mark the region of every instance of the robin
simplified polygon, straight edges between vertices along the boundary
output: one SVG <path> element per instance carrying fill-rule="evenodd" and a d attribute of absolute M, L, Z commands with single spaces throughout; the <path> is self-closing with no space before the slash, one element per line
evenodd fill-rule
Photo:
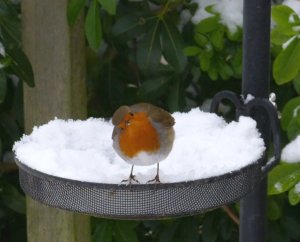
<path fill-rule="evenodd" d="M 134 165 L 145 166 L 157 163 L 157 173 L 154 179 L 148 181 L 147 183 L 151 182 L 160 183 L 159 174 L 159 162 L 165 159 L 172 149 L 174 138 L 174 131 L 173 127 L 175 122 L 171 114 L 159 107 L 146 103 L 140 103 L 130 106 L 122 106 L 117 109 L 113 115 L 112 120 L 114 127 L 112 135 L 113 143 L 113 147 L 120 157 L 128 163 L 132 165 L 130 175 L 128 179 L 121 181 L 126 182 L 131 185 L 132 181 L 139 183 L 135 176 L 133 174 L 133 169 Z"/>

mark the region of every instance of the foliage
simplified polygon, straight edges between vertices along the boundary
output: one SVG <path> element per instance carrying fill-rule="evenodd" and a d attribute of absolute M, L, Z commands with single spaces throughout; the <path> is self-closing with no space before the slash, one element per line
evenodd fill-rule
<path fill-rule="evenodd" d="M 14 4 L 7 0 L 2 0 L 0 3 L 0 241 L 24 241 L 26 231 L 25 226 L 25 201 L 24 196 L 20 191 L 18 184 L 18 175 L 14 172 L 6 172 L 12 169 L 4 169 L 7 168 L 14 168 L 11 148 L 14 142 L 19 139 L 23 131 L 22 104 L 22 82 L 19 80 L 24 80 L 30 86 L 34 86 L 33 73 L 31 66 L 26 56 L 21 49 L 20 36 L 20 19 L 19 15 L 20 11 L 19 6 Z"/>
<path fill-rule="evenodd" d="M 220 21 L 220 15 L 211 5 L 205 9 L 212 15 L 195 25 L 188 21 L 183 21 L 181 15 L 183 11 L 195 12 L 195 4 L 187 0 L 150 0 L 144 1 L 90 0 L 70 0 L 66 15 L 70 26 L 74 25 L 81 14 L 85 14 L 85 32 L 87 41 L 88 93 L 89 100 L 88 107 L 89 115 L 96 117 L 110 117 L 115 109 L 122 104 L 130 104 L 141 101 L 151 102 L 172 111 L 183 110 L 205 104 L 216 92 L 227 89 L 240 93 L 242 66 L 242 28 L 233 33 Z M 201 215 L 184 218 L 155 221 L 118 221 L 93 218 L 93 242 L 151 241 L 155 242 L 198 241 L 211 242 L 238 241 L 238 227 L 223 210 L 217 209 Z M 14 141 L 19 138 L 23 130 L 22 107 L 22 83 L 15 76 L 26 82 L 30 86 L 34 86 L 32 70 L 28 61 L 20 47 L 20 7 L 7 0 L 2 0 L 0 4 L 0 43 L 4 44 L 0 51 L 0 147 L 2 159 L 7 156 Z M 281 112 L 282 140 L 283 146 L 300 134 L 299 96 L 300 92 L 300 59 L 299 18 L 291 8 L 281 5 L 273 5 L 272 16 L 274 23 L 271 34 L 273 75 L 271 89 L 277 94 L 277 104 Z M 300 240 L 299 207 L 299 194 L 295 192 L 295 186 L 299 181 L 300 164 L 288 164 L 283 162 L 270 173 L 269 180 L 268 213 L 269 241 L 283 242 Z M 12 173 L 0 174 L 0 239 L 7 238 L 11 241 L 25 241 L 24 198 L 18 187 L 16 174 Z M 239 214 L 238 203 L 230 206 L 233 213 Z M 16 230 L 23 231 L 18 238 Z"/>
<path fill-rule="evenodd" d="M 206 72 L 211 80 L 215 80 L 220 79 L 227 80 L 230 78 L 241 78 L 242 66 L 242 30 L 240 29 L 233 34 L 225 25 L 220 22 L 220 14 L 213 10 L 212 6 L 210 6 L 205 9 L 214 16 L 212 16 L 205 19 L 196 25 L 194 35 L 195 46 L 190 46 L 185 48 L 186 55 L 191 56 L 197 56 L 199 59 L 201 71 Z"/>

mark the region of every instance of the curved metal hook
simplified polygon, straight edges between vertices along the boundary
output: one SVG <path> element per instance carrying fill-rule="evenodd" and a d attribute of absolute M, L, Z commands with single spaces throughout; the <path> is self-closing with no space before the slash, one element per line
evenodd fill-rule
<path fill-rule="evenodd" d="M 266 112 L 270 121 L 272 138 L 273 138 L 274 154 L 262 168 L 261 167 L 263 175 L 267 174 L 280 160 L 281 153 L 280 136 L 280 128 L 277 111 L 273 104 L 267 99 L 263 98 L 255 98 L 245 105 L 246 111 L 249 116 L 250 112 L 256 108 L 259 107 L 263 108 Z"/>
<path fill-rule="evenodd" d="M 211 114 L 212 112 L 216 113 L 218 110 L 219 104 L 220 104 L 222 100 L 226 99 L 232 102 L 236 108 L 238 110 L 242 109 L 243 105 L 243 104 L 241 101 L 239 96 L 233 92 L 231 91 L 221 91 L 214 96 L 211 105 L 210 110 Z"/>

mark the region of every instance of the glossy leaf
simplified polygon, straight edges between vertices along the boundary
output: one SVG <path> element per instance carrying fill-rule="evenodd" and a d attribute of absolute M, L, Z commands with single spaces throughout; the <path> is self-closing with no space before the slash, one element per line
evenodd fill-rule
<path fill-rule="evenodd" d="M 167 92 L 167 90 L 168 84 L 171 79 L 171 76 L 160 76 L 160 77 L 148 79 L 143 82 L 142 83 L 140 89 L 139 87 L 138 95 L 143 99 L 152 100 L 156 100 L 154 99 L 158 98 Z"/>
<path fill-rule="evenodd" d="M 299 115 L 295 117 L 294 117 L 289 124 L 287 129 L 287 133 L 289 140 L 294 140 L 299 134 L 300 136 L 300 115 Z"/>
<path fill-rule="evenodd" d="M 267 213 L 267 215 L 268 219 L 273 220 L 278 220 L 282 215 L 282 207 L 278 203 L 275 198 L 274 200 L 271 196 L 268 200 Z"/>
<path fill-rule="evenodd" d="M 300 94 L 300 71 L 295 78 L 293 80 L 293 84 L 294 88 L 298 94 L 299 96 Z"/>
<path fill-rule="evenodd" d="M 199 33 L 195 33 L 194 38 L 195 41 L 199 46 L 204 47 L 207 45 L 208 41 L 208 37 L 204 34 Z"/>
<path fill-rule="evenodd" d="M 25 198 L 14 186 L 10 184 L 5 182 L 4 187 L 3 185 L 3 190 L 0 194 L 1 194 L 1 198 L 5 205 L 9 208 L 18 213 L 25 214 Z"/>
<path fill-rule="evenodd" d="M 116 14 L 117 0 L 98 0 L 101 5 L 103 8 L 104 9 L 109 13 L 112 15 L 115 15 Z"/>
<path fill-rule="evenodd" d="M 92 0 L 89 8 L 88 11 L 85 22 L 85 31 L 88 42 L 92 49 L 96 50 L 99 49 L 102 41 L 102 31 L 100 15 L 99 10 L 99 6 L 97 0 Z"/>
<path fill-rule="evenodd" d="M 72 26 L 74 25 L 77 19 L 80 12 L 81 12 L 85 5 L 86 0 L 70 0 L 67 7 L 67 16 L 69 25 Z"/>
<path fill-rule="evenodd" d="M 206 71 L 208 71 L 210 67 L 211 63 L 211 59 L 213 55 L 213 53 L 212 49 L 209 48 L 207 49 L 201 53 L 200 58 L 199 56 L 200 60 L 200 64 L 201 70 Z"/>
<path fill-rule="evenodd" d="M 174 24 L 167 21 L 163 21 L 162 33 L 161 37 L 162 43 L 162 50 L 165 58 L 169 64 L 173 67 L 174 71 L 178 73 L 182 73 L 186 66 L 187 62 L 187 57 L 184 55 L 183 51 L 184 45 L 182 37 L 179 31 L 174 25 Z"/>
<path fill-rule="evenodd" d="M 219 17 L 217 16 L 211 16 L 213 17 L 209 17 L 201 21 L 196 27 L 196 31 L 199 33 L 208 33 L 218 29 L 220 26 L 219 21 Z"/>
<path fill-rule="evenodd" d="M 277 28 L 273 28 L 272 32 L 271 33 L 271 41 L 272 43 L 277 45 L 281 45 L 288 41 L 291 37 L 291 36 L 285 34 L 280 30 L 282 29 Z"/>
<path fill-rule="evenodd" d="M 130 33 L 135 29 L 143 25 L 142 21 L 140 20 L 138 16 L 132 15 L 125 15 L 125 16 L 118 18 L 114 26 L 113 27 L 112 31 L 114 35 L 121 35 L 128 32 Z M 132 33 L 131 38 L 135 35 L 133 34 Z"/>
<path fill-rule="evenodd" d="M 289 201 L 291 205 L 297 205 L 300 201 L 300 194 L 299 190 L 300 184 L 300 179 L 299 177 L 298 183 L 290 190 L 288 195 Z"/>
<path fill-rule="evenodd" d="M 268 194 L 270 195 L 279 194 L 284 192 L 288 190 L 293 186 L 294 186 L 296 182 L 300 179 L 300 164 L 281 164 L 277 166 L 270 172 L 268 183 Z"/>
<path fill-rule="evenodd" d="M 291 8 L 285 5 L 277 5 L 272 7 L 272 11 L 271 12 L 272 18 L 276 23 L 277 24 L 282 26 L 286 26 L 291 25 L 289 21 L 289 19 L 290 15 L 294 12 Z"/>
<path fill-rule="evenodd" d="M 5 99 L 6 94 L 7 90 L 7 80 L 6 75 L 3 70 L 4 69 L 0 69 L 0 105 Z"/>
<path fill-rule="evenodd" d="M 212 32 L 211 37 L 211 41 L 214 46 L 217 50 L 220 50 L 224 48 L 224 29 L 220 28 Z"/>
<path fill-rule="evenodd" d="M 32 67 L 28 59 L 24 53 L 21 49 L 17 48 L 9 49 L 11 48 L 6 48 L 6 56 L 9 57 L 11 62 L 9 67 L 21 80 L 25 81 L 28 86 L 33 87 L 34 87 L 34 76 Z"/>
<path fill-rule="evenodd" d="M 199 47 L 195 46 L 190 46 L 188 47 L 187 47 L 183 50 L 185 54 L 185 55 L 189 56 L 193 56 L 197 55 L 202 51 Z"/>
<path fill-rule="evenodd" d="M 300 115 L 300 97 L 298 97 L 290 99 L 284 107 L 282 111 L 281 125 L 284 131 L 288 129 L 288 126 L 292 119 L 298 115 Z"/>
<path fill-rule="evenodd" d="M 160 63 L 160 60 L 162 56 L 161 48 L 160 43 L 160 34 L 159 36 L 160 22 L 156 20 L 155 19 L 152 26 L 144 37 L 138 45 L 137 56 L 137 62 L 142 72 L 146 75 L 157 70 Z"/>
<path fill-rule="evenodd" d="M 273 75 L 275 80 L 278 85 L 284 84 L 290 81 L 296 77 L 300 69 L 300 39 L 296 38 L 294 38 L 287 48 L 283 49 L 279 55 L 276 58 L 273 65 Z"/>
<path fill-rule="evenodd" d="M 6 44 L 7 48 L 19 48 L 21 44 L 21 31 L 20 33 L 21 26 L 20 21 L 17 16 L 11 15 L 5 15 L 0 18 L 0 24 L 2 40 L 5 46 Z"/>

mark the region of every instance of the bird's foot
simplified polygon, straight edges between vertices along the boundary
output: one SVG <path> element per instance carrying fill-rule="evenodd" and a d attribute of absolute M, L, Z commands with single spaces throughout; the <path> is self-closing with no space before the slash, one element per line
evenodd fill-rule
<path fill-rule="evenodd" d="M 161 183 L 159 177 L 159 175 L 157 175 L 154 177 L 155 178 L 148 181 L 147 180 L 147 185 L 149 183 L 160 184 Z"/>
<path fill-rule="evenodd" d="M 125 179 L 120 182 L 123 183 L 127 183 L 127 185 L 132 186 L 130 185 L 134 182 L 138 184 L 140 184 L 140 183 L 136 178 L 136 176 L 131 174 L 128 179 Z"/>

